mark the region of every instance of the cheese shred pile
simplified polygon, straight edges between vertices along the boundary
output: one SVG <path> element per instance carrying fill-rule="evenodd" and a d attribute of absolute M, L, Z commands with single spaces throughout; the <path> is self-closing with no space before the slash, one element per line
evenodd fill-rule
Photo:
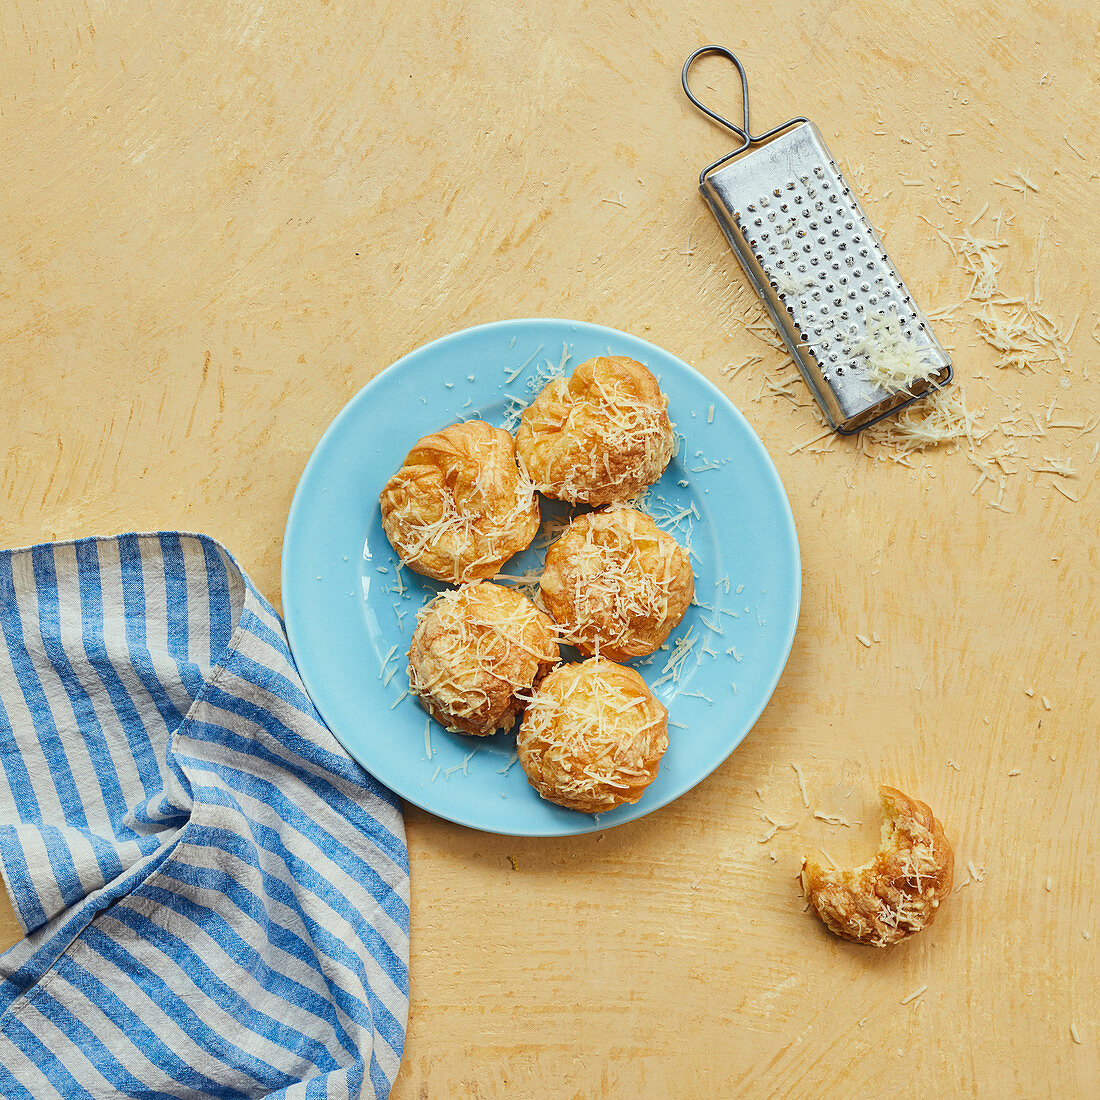
<path fill-rule="evenodd" d="M 906 334 L 896 311 L 867 316 L 864 335 L 851 346 L 852 358 L 864 357 L 866 378 L 889 395 L 907 391 L 915 382 L 925 379 L 936 366 L 928 357 L 935 351 L 932 344 L 922 344 Z"/>
<path fill-rule="evenodd" d="M 966 388 L 956 382 L 935 391 L 886 420 L 860 433 L 856 445 L 862 457 L 914 467 L 918 455 L 946 446 L 965 455 L 978 474 L 972 493 L 991 487 L 993 495 L 984 499 L 989 508 L 1010 513 L 1005 497 L 1009 479 L 1018 473 L 1074 504 L 1082 498 L 1066 483 L 1079 475 L 1067 452 L 1056 453 L 1057 446 L 1068 447 L 1071 438 L 1062 433 L 1086 434 L 1096 429 L 1100 416 L 1056 417 L 1057 397 L 1044 409 L 1029 408 L 1018 392 L 1014 398 L 979 371 Z M 1070 388 L 1071 362 L 1070 345 L 1081 315 L 1065 326 L 1045 308 L 1040 281 L 1043 229 L 1034 243 L 1031 286 L 1005 289 L 1002 285 L 1013 215 L 990 213 L 989 202 L 964 227 L 951 234 L 928 222 L 950 251 L 968 282 L 961 299 L 928 312 L 928 321 L 956 327 L 965 324 L 993 351 L 992 364 L 1001 372 L 1056 375 L 1062 388 Z M 867 330 L 852 350 L 863 357 L 868 378 L 887 393 L 903 393 L 927 373 L 927 347 L 905 335 L 895 313 L 867 317 Z M 821 427 L 792 445 L 788 453 L 827 454 L 843 446 L 809 398 L 789 357 L 764 369 L 765 358 L 758 355 L 722 371 L 730 379 L 747 366 L 759 371 L 761 379 L 755 399 L 784 400 L 799 408 L 809 405 Z M 760 304 L 747 304 L 747 331 L 774 349 L 785 350 Z M 794 280 L 783 279 L 777 289 L 790 296 L 801 296 L 805 289 Z M 990 392 L 984 405 L 969 402 L 978 381 Z M 1100 453 L 1100 443 L 1094 447 L 1090 465 Z M 1021 174 L 1021 191 L 1029 189 Z M 1087 362 L 1082 377 L 1089 379 Z M 1095 325 L 1092 337 L 1100 342 Z"/>

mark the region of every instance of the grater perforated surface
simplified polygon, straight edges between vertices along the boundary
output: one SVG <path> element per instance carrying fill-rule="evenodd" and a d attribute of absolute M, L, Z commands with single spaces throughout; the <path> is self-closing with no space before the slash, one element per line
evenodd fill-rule
<path fill-rule="evenodd" d="M 700 187 L 734 250 L 769 311 L 796 362 L 833 426 L 843 431 L 855 431 L 950 378 L 950 363 L 812 123 L 798 120 L 765 143 L 741 152 L 705 174 Z M 896 315 L 902 334 L 921 349 L 921 360 L 928 368 L 928 381 L 913 387 L 913 393 L 889 394 L 867 379 L 867 355 L 854 349 L 868 335 L 868 318 Z"/>

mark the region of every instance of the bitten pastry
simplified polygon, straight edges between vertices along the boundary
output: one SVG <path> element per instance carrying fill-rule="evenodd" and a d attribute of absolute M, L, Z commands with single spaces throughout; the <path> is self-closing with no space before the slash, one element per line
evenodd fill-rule
<path fill-rule="evenodd" d="M 458 424 L 420 439 L 382 490 L 380 500 L 383 527 L 398 556 L 414 571 L 441 581 L 458 584 L 494 576 L 508 558 L 529 546 L 539 527 L 540 512 L 532 481 L 517 464 L 514 441 L 508 433 L 477 419 Z"/>
<path fill-rule="evenodd" d="M 518 759 L 530 783 L 543 798 L 567 808 L 590 813 L 606 812 L 623 804 L 637 802 L 657 775 L 660 760 L 668 746 L 666 708 L 653 696 L 637 672 L 601 657 L 559 666 L 547 676 L 527 706 L 517 736 Z"/>
<path fill-rule="evenodd" d="M 588 655 L 595 653 L 619 661 L 655 652 L 681 620 L 694 594 L 694 580 L 688 554 L 647 516 L 631 508 L 617 505 L 576 518 L 547 552 L 541 586 L 543 603 L 563 631 L 563 638 Z"/>
<path fill-rule="evenodd" d="M 486 736 L 513 725 L 528 695 L 559 660 L 559 648 L 552 622 L 521 593 L 486 581 L 443 592 L 420 612 L 409 653 L 410 690 L 433 717 L 451 731 Z"/>
<path fill-rule="evenodd" d="M 810 904 L 831 932 L 852 942 L 882 947 L 897 943 L 933 923 L 940 905 L 952 889 L 954 856 L 941 824 L 926 804 L 888 786 L 879 787 L 887 817 L 882 828 L 882 847 L 870 863 L 850 871 L 827 870 L 804 858 L 801 880 Z"/>
<path fill-rule="evenodd" d="M 569 379 L 552 379 L 523 413 L 516 437 L 518 451 L 537 488 L 550 498 L 599 505 L 628 499 L 659 479 L 674 452 L 674 436 L 667 412 L 667 402 L 650 370 L 628 357 L 597 357 L 579 365 Z"/>

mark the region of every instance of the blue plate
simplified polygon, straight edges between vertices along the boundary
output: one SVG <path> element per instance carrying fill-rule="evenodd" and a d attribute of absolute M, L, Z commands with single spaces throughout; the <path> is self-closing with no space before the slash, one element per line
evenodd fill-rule
<path fill-rule="evenodd" d="M 800 602 L 800 560 L 791 510 L 774 465 L 744 417 L 713 385 L 679 359 L 641 339 L 599 325 L 556 319 L 524 319 L 487 324 L 452 334 L 418 349 L 379 374 L 348 403 L 325 432 L 302 474 L 287 520 L 281 570 L 284 612 L 291 648 L 307 689 L 330 728 L 352 756 L 404 799 L 455 823 L 495 833 L 532 836 L 575 835 L 630 821 L 662 807 L 710 774 L 745 737 L 775 689 L 793 642 Z M 633 663 L 669 710 L 669 745 L 657 778 L 639 802 L 596 817 L 558 808 L 535 794 L 515 760 L 513 732 L 479 739 L 445 732 L 407 693 L 406 657 L 418 609 L 443 586 L 399 566 L 381 525 L 378 494 L 418 438 L 457 421 L 479 417 L 493 424 L 514 427 L 517 407 L 530 401 L 550 370 L 608 353 L 633 356 L 657 374 L 680 438 L 679 452 L 649 495 L 648 506 L 660 525 L 691 547 L 697 599 L 669 640 L 669 649 Z M 504 566 L 510 576 L 537 569 L 544 551 L 536 544 Z M 678 678 L 665 669 L 673 654 L 679 655 Z M 559 508 L 543 502 L 543 517 Z"/>

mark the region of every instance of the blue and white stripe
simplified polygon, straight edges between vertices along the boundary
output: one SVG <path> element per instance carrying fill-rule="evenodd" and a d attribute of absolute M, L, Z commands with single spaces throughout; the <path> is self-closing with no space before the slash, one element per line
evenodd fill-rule
<path fill-rule="evenodd" d="M 221 545 L 201 536 L 165 533 L 44 545 L 0 554 L 0 867 L 26 938 L 0 956 L 0 1096 L 31 1100 L 50 1097 L 352 1097 L 388 1095 L 400 1061 L 408 1006 L 409 877 L 403 822 L 396 799 L 342 751 L 301 686 L 277 615 Z"/>

